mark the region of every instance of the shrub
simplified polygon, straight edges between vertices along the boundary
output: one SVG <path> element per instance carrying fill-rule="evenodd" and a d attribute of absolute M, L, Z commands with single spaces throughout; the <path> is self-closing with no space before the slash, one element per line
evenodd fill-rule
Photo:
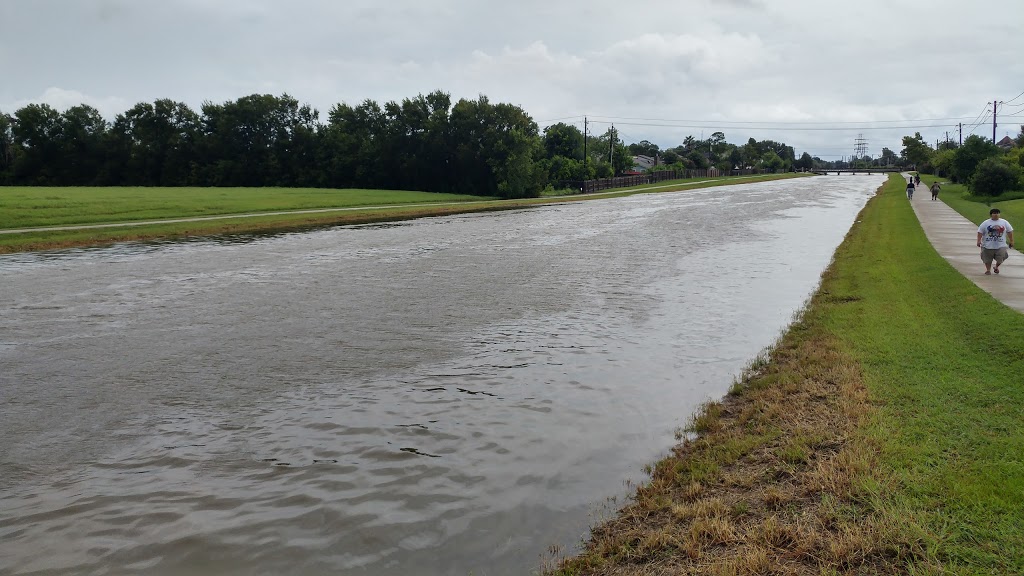
<path fill-rule="evenodd" d="M 1011 165 L 997 158 L 987 158 L 979 163 L 973 177 L 968 185 L 974 195 L 990 197 L 999 196 L 1006 192 L 1020 187 L 1021 171 L 1019 167 Z"/>

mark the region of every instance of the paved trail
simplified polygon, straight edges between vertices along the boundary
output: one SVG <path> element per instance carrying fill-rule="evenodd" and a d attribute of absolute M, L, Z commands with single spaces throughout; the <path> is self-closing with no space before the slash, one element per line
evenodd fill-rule
<path fill-rule="evenodd" d="M 984 265 L 979 256 L 980 250 L 976 246 L 976 236 L 978 225 L 965 218 L 941 201 L 931 201 L 928 189 L 923 183 L 918 189 L 911 203 L 928 239 L 939 253 L 967 278 L 1011 308 L 1024 312 L 1024 255 L 1014 249 L 1009 250 L 1010 257 L 1000 268 L 1000 275 L 984 276 Z M 1011 223 L 1017 226 L 1016 235 L 1024 234 L 1024 223 Z"/>

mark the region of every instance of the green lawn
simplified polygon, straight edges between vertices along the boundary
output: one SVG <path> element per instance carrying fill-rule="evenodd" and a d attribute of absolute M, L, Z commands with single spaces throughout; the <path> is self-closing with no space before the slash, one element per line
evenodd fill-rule
<path fill-rule="evenodd" d="M 889 511 L 925 529 L 932 561 L 955 574 L 1024 574 L 1024 316 L 1001 304 L 956 271 L 929 245 L 909 204 L 903 201 L 903 181 L 894 176 L 884 194 L 876 199 L 838 255 L 828 290 L 857 298 L 844 306 L 836 306 L 823 318 L 863 366 L 866 383 L 879 410 L 867 433 L 882 447 L 884 465 L 896 480 L 897 490 L 877 495 Z M 965 206 L 971 220 L 987 218 L 986 206 Z M 955 190 L 945 189 L 942 194 L 956 199 Z"/>
<path fill-rule="evenodd" d="M 503 200 L 487 197 L 404 191 L 341 189 L 235 188 L 152 188 L 140 187 L 82 188 L 0 187 L 0 230 L 73 225 L 112 225 L 85 230 L 36 230 L 0 235 L 0 253 L 108 244 L 114 242 L 228 234 L 276 232 L 314 227 L 386 221 L 480 211 L 524 208 L 545 203 L 577 201 L 781 179 L 803 176 L 796 174 L 778 174 L 749 177 L 723 177 L 709 182 L 698 180 L 679 180 L 632 188 L 624 188 L 586 195 Z M 257 214 L 250 216 L 177 223 L 158 221 L 194 217 L 206 217 Z M 267 213 L 324 209 L 340 209 L 315 213 L 294 212 L 279 214 Z M 145 225 L 127 226 L 131 221 L 143 221 Z"/>
<path fill-rule="evenodd" d="M 488 197 L 405 191 L 342 189 L 263 188 L 215 188 L 183 187 L 179 188 L 137 187 L 0 187 L 0 229 L 118 222 L 293 210 L 384 205 L 494 200 Z"/>

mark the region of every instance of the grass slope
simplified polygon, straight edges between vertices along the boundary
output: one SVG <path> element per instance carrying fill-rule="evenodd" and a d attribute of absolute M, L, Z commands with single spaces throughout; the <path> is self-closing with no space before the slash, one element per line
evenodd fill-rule
<path fill-rule="evenodd" d="M 904 195 L 904 181 L 896 174 L 862 212 L 804 312 L 766 357 L 757 361 L 723 401 L 709 404 L 693 420 L 688 437 L 652 469 L 651 480 L 615 518 L 595 528 L 582 553 L 548 568 L 551 574 L 1024 574 L 1024 385 L 1024 317 L 999 303 L 956 272 L 929 245 Z"/>

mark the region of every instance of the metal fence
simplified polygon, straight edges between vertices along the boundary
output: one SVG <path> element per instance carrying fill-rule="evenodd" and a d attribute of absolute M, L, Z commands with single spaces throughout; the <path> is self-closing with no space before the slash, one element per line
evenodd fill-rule
<path fill-rule="evenodd" d="M 574 190 L 582 194 L 587 194 L 610 189 L 625 188 L 644 185 L 670 180 L 674 180 L 757 174 L 766 172 L 758 169 L 749 169 L 724 171 L 713 168 L 709 169 L 671 170 L 664 170 L 649 172 L 645 174 L 579 181 L 559 181 L 559 188 L 564 189 Z"/>

